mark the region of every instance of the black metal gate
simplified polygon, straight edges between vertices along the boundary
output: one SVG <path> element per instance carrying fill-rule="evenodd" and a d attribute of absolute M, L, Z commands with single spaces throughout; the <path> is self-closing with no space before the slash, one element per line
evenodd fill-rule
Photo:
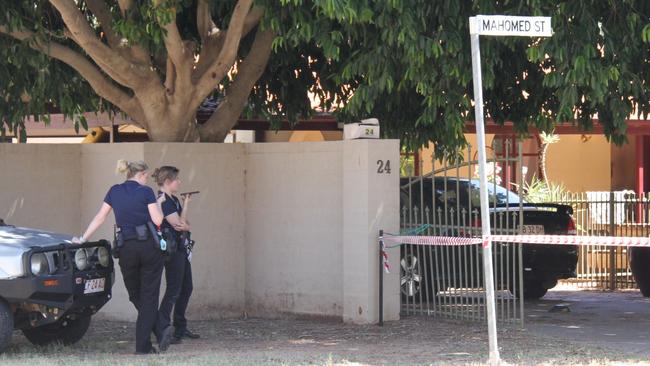
<path fill-rule="evenodd" d="M 482 320 L 486 317 L 482 245 L 434 246 L 405 244 L 400 246 L 400 268 L 401 308 L 403 315 L 420 314 L 470 320 Z M 478 163 L 473 158 L 471 145 L 464 152 L 464 162 L 439 161 L 432 155 L 432 171 L 424 175 L 412 176 L 407 168 L 406 175 L 401 178 L 401 234 L 454 237 L 481 237 L 480 201 L 478 179 Z M 522 203 L 517 194 L 501 186 L 503 179 L 510 180 L 510 175 L 521 171 L 521 143 L 517 155 L 511 155 L 513 143 L 506 140 L 501 157 L 494 154 L 488 158 L 489 174 L 490 218 L 493 234 L 517 234 L 523 225 Z M 500 321 L 508 322 L 523 321 L 522 284 L 523 275 L 521 245 L 517 244 L 493 243 L 494 274 L 497 316 Z M 424 171 L 422 167 L 410 171 Z"/>

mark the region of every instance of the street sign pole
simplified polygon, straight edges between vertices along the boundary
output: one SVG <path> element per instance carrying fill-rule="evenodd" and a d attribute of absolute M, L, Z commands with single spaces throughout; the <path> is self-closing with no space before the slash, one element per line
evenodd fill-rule
<path fill-rule="evenodd" d="M 484 238 L 483 259 L 484 277 L 485 285 L 488 327 L 489 345 L 489 357 L 491 365 L 498 365 L 500 359 L 497 338 L 495 298 L 493 275 L 493 267 L 491 242 L 489 238 L 491 234 L 487 186 L 485 133 L 484 127 L 483 101 L 480 57 L 479 34 L 471 34 L 471 41 L 472 65 L 475 108 L 477 141 L 478 147 L 480 182 L 480 194 L 482 233 Z"/>
<path fill-rule="evenodd" d="M 550 17 L 488 16 L 478 16 L 469 18 L 471 46 L 474 96 L 480 179 L 480 197 L 482 224 L 483 246 L 483 262 L 488 326 L 489 348 L 489 361 L 491 365 L 500 365 L 500 359 L 497 336 L 495 296 L 494 288 L 491 234 L 487 185 L 485 136 L 481 69 L 479 35 L 508 36 L 548 37 L 552 35 Z"/>

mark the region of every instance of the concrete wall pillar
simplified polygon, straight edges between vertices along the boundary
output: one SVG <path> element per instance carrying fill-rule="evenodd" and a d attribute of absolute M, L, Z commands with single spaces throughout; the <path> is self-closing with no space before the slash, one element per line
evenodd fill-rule
<path fill-rule="evenodd" d="M 362 323 L 376 323 L 379 317 L 378 304 L 379 258 L 378 231 L 382 229 L 388 232 L 399 232 L 399 152 L 399 140 L 356 140 L 346 141 L 343 151 L 343 247 L 342 255 L 343 271 L 343 318 L 345 322 Z M 384 320 L 399 320 L 399 248 L 388 251 L 392 272 L 384 276 Z"/>

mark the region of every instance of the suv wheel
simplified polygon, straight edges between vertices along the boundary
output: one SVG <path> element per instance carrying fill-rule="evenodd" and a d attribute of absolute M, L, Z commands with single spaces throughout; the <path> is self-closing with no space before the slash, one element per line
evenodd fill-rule
<path fill-rule="evenodd" d="M 14 329 L 13 315 L 9 306 L 5 301 L 0 298 L 0 354 L 5 350 L 9 343 Z"/>
<path fill-rule="evenodd" d="M 420 292 L 422 278 L 421 278 L 418 261 L 418 257 L 412 255 L 408 255 L 400 260 L 400 286 L 403 296 L 412 297 Z"/>
<path fill-rule="evenodd" d="M 91 316 L 80 316 L 74 319 L 66 319 L 64 318 L 54 323 L 34 328 L 24 329 L 22 331 L 25 336 L 32 344 L 42 346 L 58 342 L 60 342 L 65 345 L 70 345 L 75 343 L 82 339 L 89 327 L 91 319 Z"/>
<path fill-rule="evenodd" d="M 524 281 L 523 288 L 523 300 L 527 301 L 538 300 L 544 296 L 545 296 L 548 290 L 542 281 L 536 280 L 530 280 L 528 281 Z M 508 288 L 510 291 L 516 298 L 521 299 L 519 295 L 519 287 L 517 282 L 512 282 Z"/>
<path fill-rule="evenodd" d="M 628 252 L 630 255 L 630 267 L 632 271 L 634 279 L 643 296 L 646 297 L 650 297 L 650 268 L 647 263 L 650 263 L 650 248 L 640 247 L 630 247 Z"/>
<path fill-rule="evenodd" d="M 543 297 L 547 293 L 548 289 L 544 285 L 542 281 L 531 281 L 529 282 L 524 282 L 523 290 L 524 294 L 524 300 L 537 300 Z"/>

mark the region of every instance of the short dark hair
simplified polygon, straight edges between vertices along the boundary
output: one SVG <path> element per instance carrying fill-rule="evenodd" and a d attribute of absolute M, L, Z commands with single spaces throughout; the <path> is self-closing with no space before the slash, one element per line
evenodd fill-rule
<path fill-rule="evenodd" d="M 155 169 L 152 175 L 156 182 L 159 187 L 163 186 L 166 180 L 173 180 L 177 178 L 179 173 L 179 169 L 175 167 L 171 166 L 162 166 L 159 168 Z"/>

